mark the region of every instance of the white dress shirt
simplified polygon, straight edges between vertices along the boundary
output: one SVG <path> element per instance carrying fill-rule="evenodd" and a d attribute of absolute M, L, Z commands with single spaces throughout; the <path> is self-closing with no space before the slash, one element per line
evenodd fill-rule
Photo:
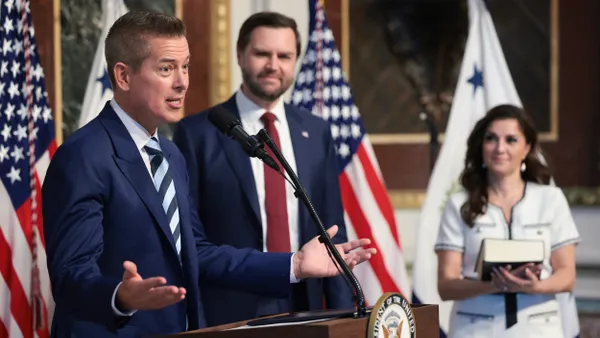
<path fill-rule="evenodd" d="M 266 110 L 258 106 L 253 102 L 239 89 L 235 96 L 236 103 L 240 114 L 242 126 L 249 135 L 255 135 L 265 126 L 261 119 Z M 283 101 L 281 98 L 270 112 L 276 116 L 275 127 L 278 133 L 280 142 L 280 149 L 283 155 L 292 169 L 297 173 L 295 156 Z M 260 160 L 256 158 L 251 158 L 250 160 L 257 191 L 262 225 L 263 247 L 263 251 L 267 252 L 267 221 L 265 205 L 265 190 L 264 163 Z M 292 252 L 298 251 L 299 245 L 299 223 L 298 219 L 299 205 L 299 201 L 294 195 L 294 190 L 292 186 L 286 182 L 286 199 L 290 240 L 290 247 Z"/>
<path fill-rule="evenodd" d="M 150 161 L 150 155 L 146 152 L 145 147 L 152 137 L 156 138 L 156 141 L 160 139 L 156 130 L 151 136 L 147 130 L 136 121 L 132 118 L 118 105 L 113 98 L 110 102 L 111 107 L 112 107 L 132 138 L 146 166 L 151 178 L 152 176 Z"/>

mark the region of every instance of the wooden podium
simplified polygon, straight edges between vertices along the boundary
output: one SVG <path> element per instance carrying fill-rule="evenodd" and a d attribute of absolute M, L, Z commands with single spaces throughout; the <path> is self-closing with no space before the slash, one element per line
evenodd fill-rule
<path fill-rule="evenodd" d="M 303 338 L 307 337 L 316 338 L 365 338 L 367 335 L 369 316 L 361 318 L 342 318 L 302 324 L 296 324 L 290 323 L 285 325 L 234 329 L 244 326 L 248 321 L 239 322 L 171 335 L 160 337 L 183 338 L 253 338 L 257 337 L 266 338 Z M 419 305 L 415 304 L 411 306 L 415 320 L 416 338 L 439 338 L 439 318 L 437 305 Z M 411 338 L 409 337 L 398 337 L 401 338 Z"/>

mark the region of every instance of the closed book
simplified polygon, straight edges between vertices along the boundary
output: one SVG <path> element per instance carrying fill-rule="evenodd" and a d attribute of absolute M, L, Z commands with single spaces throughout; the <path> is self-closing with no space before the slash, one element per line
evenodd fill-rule
<path fill-rule="evenodd" d="M 510 265 L 513 270 L 523 265 L 530 263 L 541 264 L 544 259 L 544 241 L 524 240 L 492 239 L 483 239 L 481 243 L 480 249 L 475 267 L 475 271 L 478 275 L 478 279 L 482 281 L 491 281 L 491 274 L 493 267 L 497 267 Z"/>

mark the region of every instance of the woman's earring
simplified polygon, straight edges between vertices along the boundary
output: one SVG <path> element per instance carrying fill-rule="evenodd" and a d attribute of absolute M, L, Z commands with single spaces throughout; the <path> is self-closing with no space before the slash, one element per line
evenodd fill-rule
<path fill-rule="evenodd" d="M 485 169 L 486 167 L 485 163 L 482 163 L 482 168 Z"/>
<path fill-rule="evenodd" d="M 524 162 L 522 162 L 521 166 L 520 170 L 521 168 L 521 172 L 525 172 L 526 170 L 526 163 Z"/>

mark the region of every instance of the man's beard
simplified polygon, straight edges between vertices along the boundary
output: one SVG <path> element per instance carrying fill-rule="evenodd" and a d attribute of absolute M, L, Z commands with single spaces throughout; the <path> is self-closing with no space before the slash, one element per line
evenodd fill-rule
<path fill-rule="evenodd" d="M 275 101 L 285 93 L 289 87 L 291 83 L 286 86 L 284 81 L 281 87 L 277 90 L 271 93 L 264 91 L 258 83 L 254 81 L 249 73 L 243 69 L 242 70 L 243 82 L 252 94 L 262 100 L 273 102 Z M 258 77 L 264 76 L 264 74 L 259 74 Z"/>

